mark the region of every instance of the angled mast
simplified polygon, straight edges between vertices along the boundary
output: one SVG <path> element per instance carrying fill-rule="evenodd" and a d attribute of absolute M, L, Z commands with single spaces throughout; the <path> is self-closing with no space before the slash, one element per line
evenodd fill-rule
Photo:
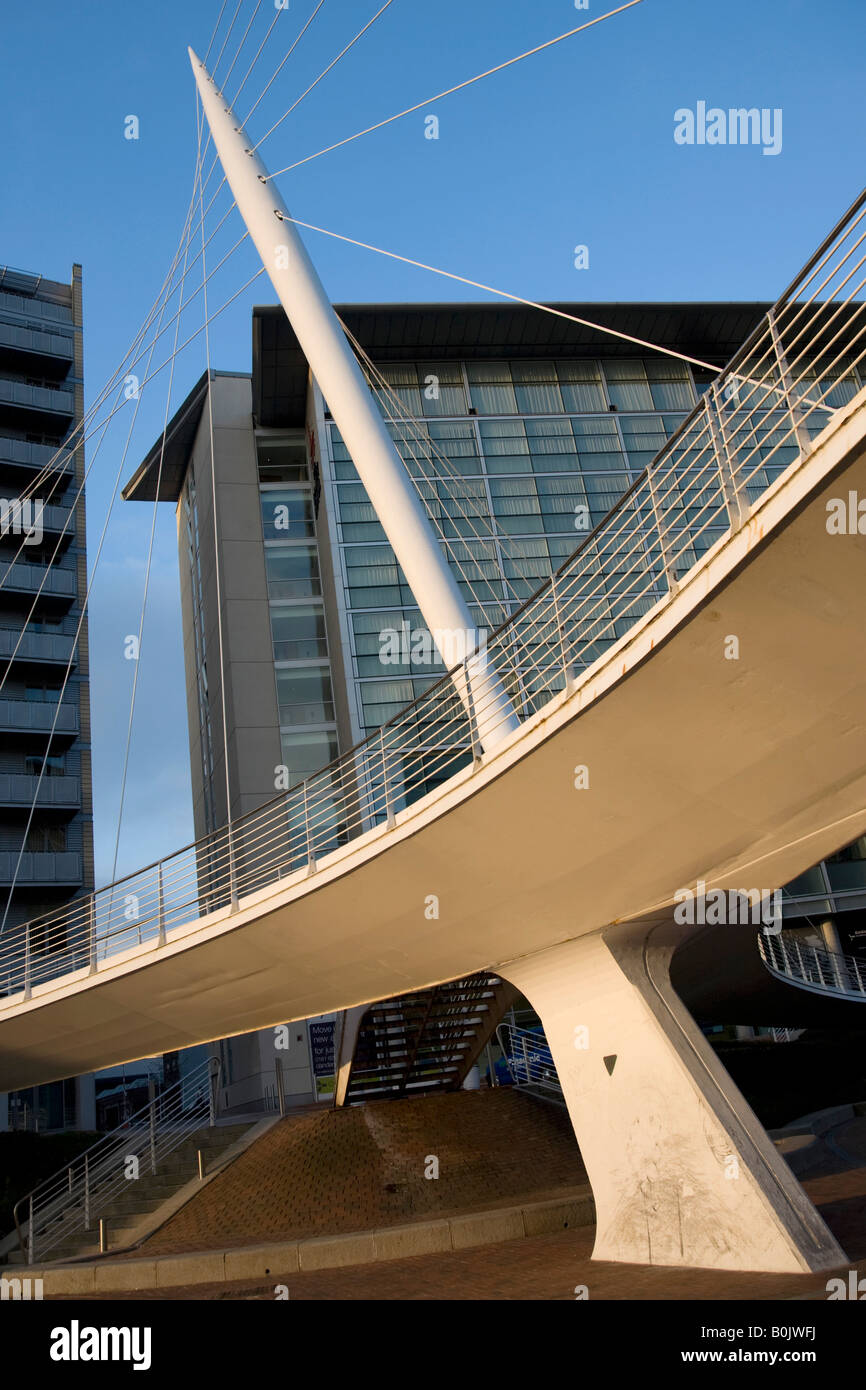
<path fill-rule="evenodd" d="M 483 749 L 488 750 L 520 724 L 504 687 L 482 652 L 472 655 L 477 644 L 474 622 L 441 548 L 426 511 L 378 409 L 373 396 L 301 238 L 280 195 L 246 133 L 191 47 L 188 53 L 207 121 L 228 183 L 248 231 L 316 379 L 447 669 L 466 663 L 465 671 L 455 673 L 455 684 Z"/>

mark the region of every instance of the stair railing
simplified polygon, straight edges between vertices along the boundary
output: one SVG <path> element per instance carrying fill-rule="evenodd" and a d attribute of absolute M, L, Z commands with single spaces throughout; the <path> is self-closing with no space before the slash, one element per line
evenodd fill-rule
<path fill-rule="evenodd" d="M 215 1125 L 218 1087 L 221 1064 L 218 1058 L 208 1058 L 19 1200 L 14 1207 L 14 1218 L 20 1246 L 30 1266 L 40 1257 L 71 1235 L 92 1229 L 99 1216 L 113 1200 L 144 1172 L 156 1173 L 161 1162 L 197 1130 Z"/>

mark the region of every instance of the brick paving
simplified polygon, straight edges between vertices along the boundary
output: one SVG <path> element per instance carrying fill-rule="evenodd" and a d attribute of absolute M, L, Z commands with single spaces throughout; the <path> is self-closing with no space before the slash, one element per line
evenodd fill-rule
<path fill-rule="evenodd" d="M 811 1299 L 826 1300 L 827 1274 L 794 1276 L 763 1274 L 727 1274 L 709 1270 L 685 1270 L 591 1261 L 593 1234 L 591 1227 L 466 1250 L 332 1270 L 293 1274 L 283 1279 L 291 1301 L 573 1301 L 577 1285 L 586 1287 L 590 1301 L 685 1301 Z M 277 1278 L 266 1281 L 258 1280 L 88 1297 L 87 1301 L 273 1301 Z M 865 1261 L 859 1266 L 861 1275 L 866 1272 Z"/>
<path fill-rule="evenodd" d="M 491 1091 L 463 1092 L 290 1116 L 270 1130 L 128 1258 L 238 1247 L 264 1242 L 349 1233 L 586 1191 L 587 1179 L 566 1111 L 506 1088 Z M 424 1178 L 430 1156 L 438 1158 L 439 1178 Z"/>

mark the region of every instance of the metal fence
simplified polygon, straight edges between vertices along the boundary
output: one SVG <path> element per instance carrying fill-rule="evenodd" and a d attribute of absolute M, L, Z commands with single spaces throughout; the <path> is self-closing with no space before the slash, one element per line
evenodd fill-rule
<path fill-rule="evenodd" d="M 518 1028 L 510 1024 L 503 1023 L 497 1027 L 497 1039 L 506 1064 L 516 1086 L 522 1086 L 549 1091 L 558 1096 L 562 1096 L 562 1089 L 549 1046 L 543 1033 Z"/>
<path fill-rule="evenodd" d="M 8 933 L 0 948 L 0 1009 L 30 997 L 34 985 L 76 971 L 95 973 L 118 952 L 146 942 L 158 951 L 172 929 L 220 909 L 236 908 L 241 898 L 302 868 L 313 874 L 327 854 L 379 824 L 393 825 L 396 814 L 477 760 L 500 732 L 534 715 L 623 637 L 646 613 L 675 594 L 683 577 L 721 537 L 742 527 L 753 504 L 789 466 L 809 453 L 816 436 L 860 388 L 859 366 L 866 351 L 863 291 L 866 191 L 852 206 L 650 465 L 556 574 L 493 634 L 485 650 L 472 655 L 363 743 L 259 810 L 136 873 Z"/>

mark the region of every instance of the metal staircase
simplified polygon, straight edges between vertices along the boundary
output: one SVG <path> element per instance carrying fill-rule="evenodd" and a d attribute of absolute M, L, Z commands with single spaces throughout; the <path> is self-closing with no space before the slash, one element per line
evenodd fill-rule
<path fill-rule="evenodd" d="M 372 1005 L 361 1019 L 346 1092 L 346 1103 L 460 1089 L 516 993 L 503 979 L 487 971 L 476 975 Z"/>

